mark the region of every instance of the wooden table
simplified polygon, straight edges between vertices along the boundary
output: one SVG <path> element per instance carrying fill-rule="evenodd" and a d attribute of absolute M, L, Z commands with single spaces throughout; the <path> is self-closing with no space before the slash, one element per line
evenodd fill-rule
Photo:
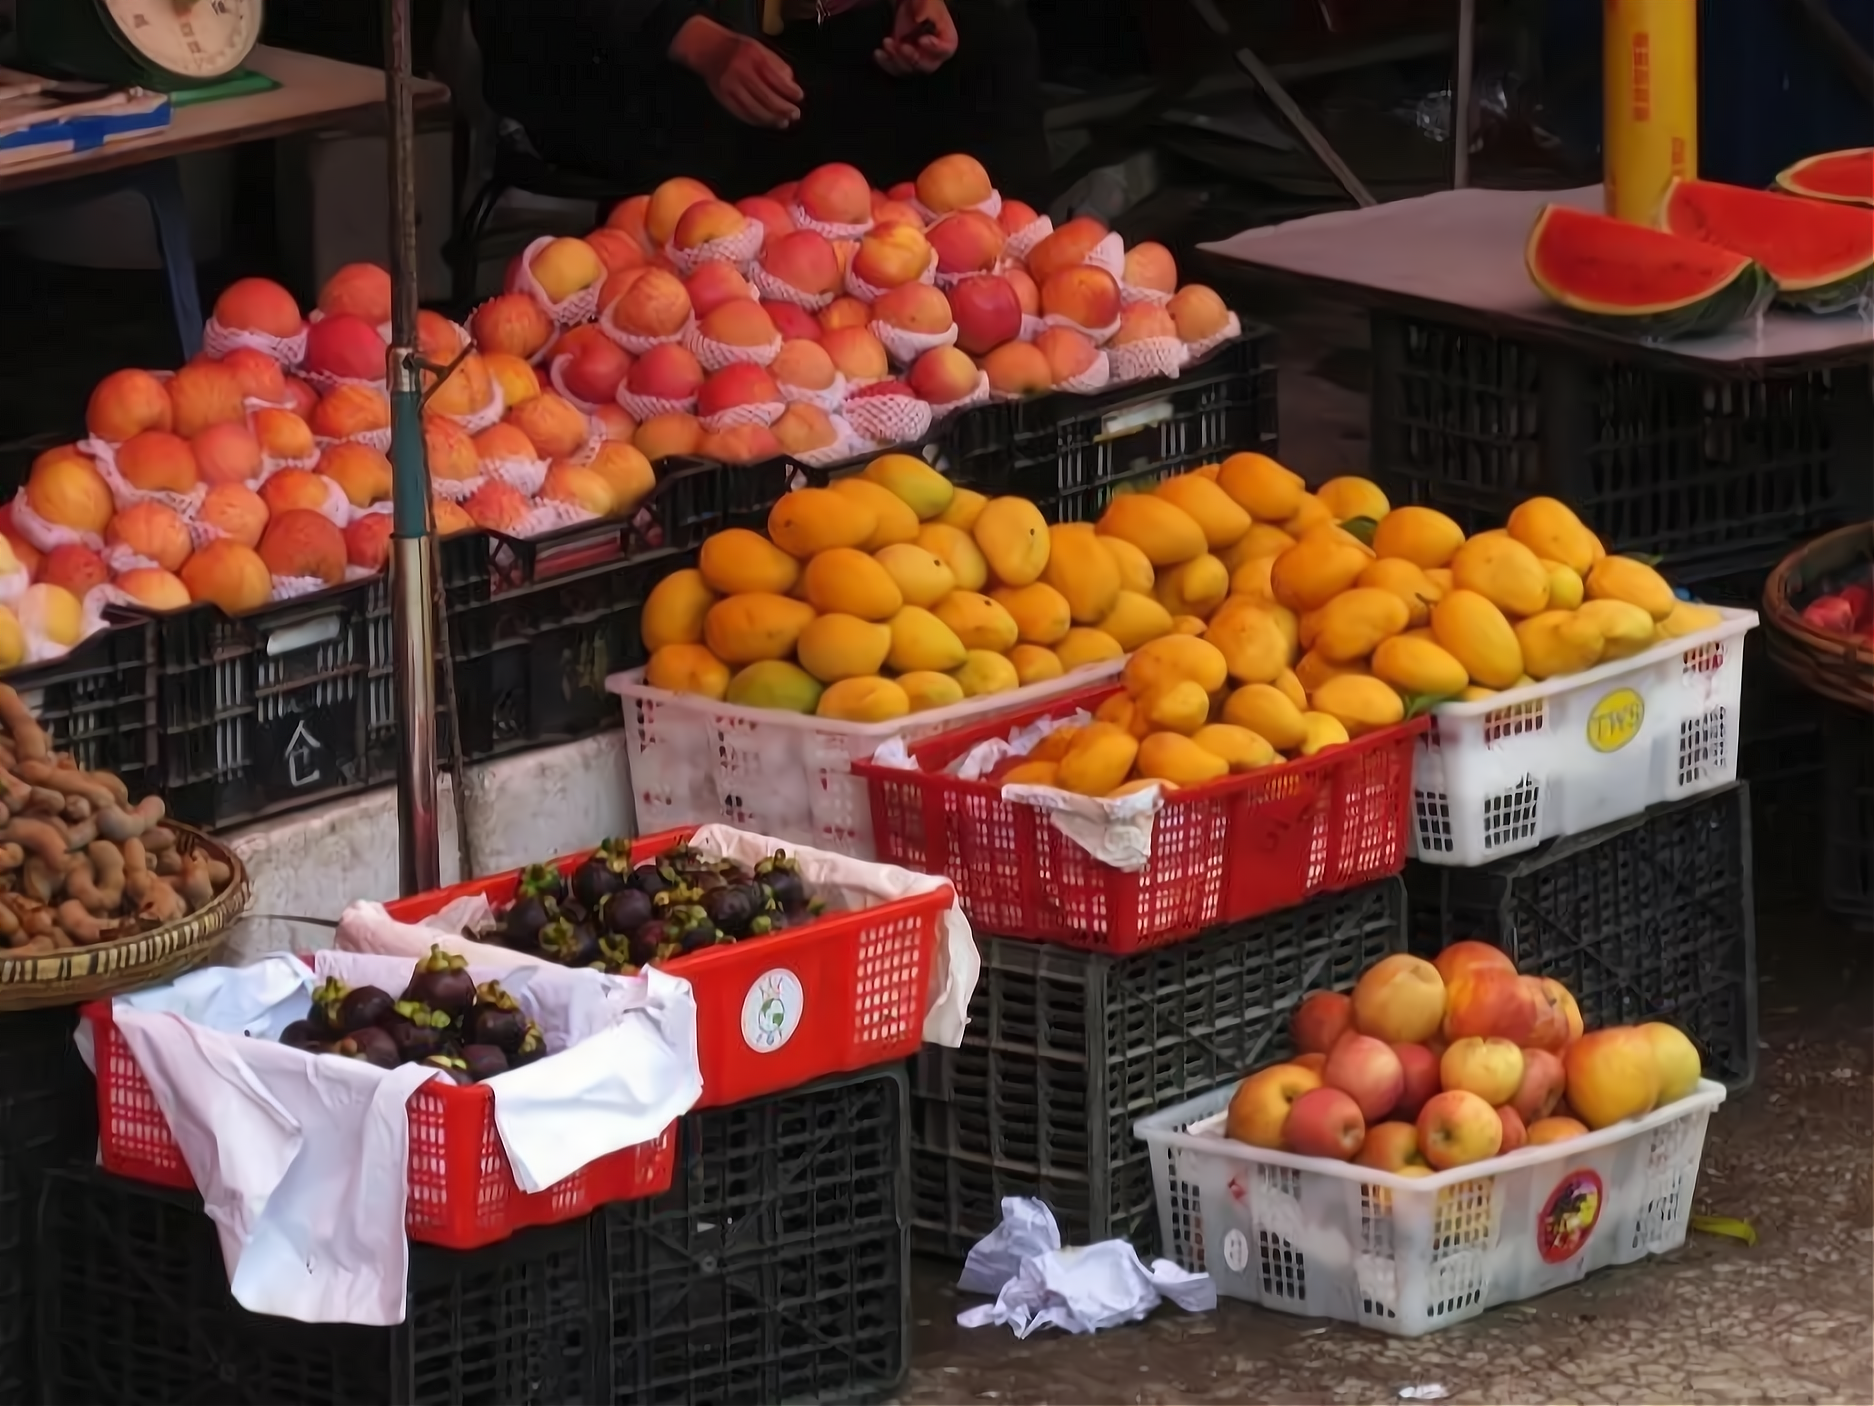
<path fill-rule="evenodd" d="M 0 167 L 0 205 L 11 215 L 30 215 L 127 190 L 142 196 L 151 207 L 184 359 L 200 351 L 203 322 L 177 162 L 181 156 L 294 134 L 370 125 L 380 118 L 386 96 L 383 71 L 263 45 L 251 55 L 247 66 L 282 85 L 270 91 L 176 108 L 170 126 L 147 137 Z M 418 111 L 447 103 L 449 91 L 440 83 L 418 79 L 413 88 Z"/>

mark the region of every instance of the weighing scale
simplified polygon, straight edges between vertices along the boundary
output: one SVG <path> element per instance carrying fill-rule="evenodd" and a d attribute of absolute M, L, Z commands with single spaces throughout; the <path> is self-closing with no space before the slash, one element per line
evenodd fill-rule
<path fill-rule="evenodd" d="M 263 0 L 17 0 L 16 26 L 22 67 L 76 78 L 175 94 L 220 84 L 236 77 L 261 36 Z"/>

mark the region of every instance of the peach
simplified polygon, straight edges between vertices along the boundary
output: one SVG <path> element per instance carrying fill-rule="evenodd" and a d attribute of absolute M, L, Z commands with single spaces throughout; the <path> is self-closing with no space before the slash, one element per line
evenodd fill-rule
<path fill-rule="evenodd" d="M 764 244 L 769 244 L 793 232 L 796 227 L 792 215 L 780 201 L 768 196 L 755 195 L 746 197 L 736 202 L 735 208 L 746 218 L 760 223 L 765 228 Z"/>
<path fill-rule="evenodd" d="M 162 382 L 148 371 L 126 368 L 109 374 L 96 385 L 88 401 L 86 412 L 86 428 L 92 436 L 113 444 L 121 443 L 148 429 L 167 431 L 172 428 L 173 413 L 168 393 Z"/>
<path fill-rule="evenodd" d="M 626 269 L 644 267 L 647 255 L 634 237 L 622 231 L 602 226 L 587 233 L 583 238 L 598 256 L 608 276 Z"/>
<path fill-rule="evenodd" d="M 530 461 L 539 457 L 531 440 L 516 425 L 503 421 L 492 426 L 472 438 L 478 458 L 483 461 L 515 460 Z"/>
<path fill-rule="evenodd" d="M 548 391 L 510 410 L 506 419 L 525 433 L 543 459 L 572 458 L 585 443 L 591 432 L 590 422 L 585 413 L 560 396 Z"/>
<path fill-rule="evenodd" d="M 1578 1039 L 1584 1032 L 1584 1021 L 1575 998 L 1565 985 L 1556 979 L 1544 977 L 1540 979 L 1549 998 L 1562 1009 L 1568 1032 L 1567 1041 Z"/>
<path fill-rule="evenodd" d="M 615 403 L 600 403 L 593 410 L 592 418 L 602 439 L 628 442 L 636 430 L 636 421 L 621 407 Z"/>
<path fill-rule="evenodd" d="M 606 275 L 606 267 L 593 248 L 578 237 L 563 236 L 554 238 L 533 256 L 528 268 L 542 292 L 552 304 L 560 304 L 588 288 L 602 283 Z"/>
<path fill-rule="evenodd" d="M 884 198 L 895 201 L 908 201 L 916 199 L 916 185 L 915 180 L 896 182 L 884 192 Z"/>
<path fill-rule="evenodd" d="M 1068 221 L 1039 242 L 1030 252 L 1026 261 L 1028 270 L 1037 282 L 1043 285 L 1056 272 L 1082 265 L 1108 233 L 1106 226 L 1094 217 L 1082 216 Z"/>
<path fill-rule="evenodd" d="M 1590 1129 L 1579 1120 L 1568 1117 L 1553 1116 L 1543 1118 L 1527 1126 L 1527 1145 L 1534 1146 L 1550 1145 L 1587 1135 Z"/>
<path fill-rule="evenodd" d="M 166 387 L 173 410 L 173 431 L 184 438 L 190 438 L 212 425 L 245 420 L 246 413 L 240 380 L 236 373 L 219 362 L 194 362 L 179 368 Z"/>
<path fill-rule="evenodd" d="M 740 234 L 748 225 L 748 218 L 732 204 L 714 198 L 691 203 L 678 220 L 671 239 L 672 247 L 681 250 L 694 250 L 714 241 L 732 238 Z"/>
<path fill-rule="evenodd" d="M 212 316 L 222 326 L 230 329 L 256 332 L 282 339 L 292 338 L 300 331 L 304 320 L 296 301 L 284 287 L 270 279 L 258 277 L 237 279 L 223 291 L 213 305 Z"/>
<path fill-rule="evenodd" d="M 676 177 L 659 184 L 652 193 L 643 214 L 643 226 L 652 253 L 661 252 L 671 241 L 682 217 L 690 207 L 700 202 L 715 200 L 714 192 L 699 181 L 685 177 Z"/>
<path fill-rule="evenodd" d="M 1509 1103 L 1520 1086 L 1524 1071 L 1524 1059 L 1521 1049 L 1507 1040 L 1470 1036 L 1453 1040 L 1440 1059 L 1441 1083 L 1446 1090 L 1463 1089 L 1475 1094 L 1494 1107 Z"/>
<path fill-rule="evenodd" d="M 1389 1046 L 1400 1062 L 1403 1078 L 1402 1091 L 1393 1111 L 1399 1118 L 1414 1119 L 1425 1103 L 1441 1089 L 1440 1054 L 1426 1045 L 1397 1043 Z"/>
<path fill-rule="evenodd" d="M 1164 245 L 1146 240 L 1128 249 L 1125 255 L 1123 281 L 1132 287 L 1170 295 L 1177 290 L 1177 266 L 1171 253 Z"/>
<path fill-rule="evenodd" d="M 1561 1057 L 1549 1051 L 1540 1049 L 1524 1049 L 1522 1053 L 1522 1074 L 1516 1089 L 1508 1102 L 1518 1113 L 1526 1124 L 1532 1124 L 1550 1115 L 1559 1103 L 1565 1088 L 1566 1077 Z"/>
<path fill-rule="evenodd" d="M 239 346 L 221 359 L 221 364 L 234 373 L 245 398 L 280 404 L 286 401 L 286 379 L 278 363 L 260 350 Z"/>
<path fill-rule="evenodd" d="M 1044 315 L 1061 318 L 1085 328 L 1104 329 L 1120 319 L 1122 306 L 1119 285 L 1108 272 L 1091 266 L 1079 265 L 1060 270 L 1046 278 L 1040 285 L 1041 307 Z"/>
<path fill-rule="evenodd" d="M 600 447 L 588 467 L 605 481 L 611 491 L 614 514 L 627 514 L 634 510 L 656 484 L 654 471 L 645 455 L 632 445 L 624 442 L 608 442 Z"/>
<path fill-rule="evenodd" d="M 988 173 L 980 161 L 966 154 L 950 154 L 933 160 L 920 172 L 915 184 L 917 199 L 933 213 L 943 213 L 980 205 L 989 200 L 994 190 Z"/>
<path fill-rule="evenodd" d="M 264 532 L 257 551 L 271 575 L 278 577 L 316 577 L 329 587 L 343 582 L 348 559 L 345 538 L 340 529 L 321 513 L 303 508 L 295 508 L 274 516 Z"/>
<path fill-rule="evenodd" d="M 284 382 L 284 394 L 282 403 L 303 419 L 308 418 L 318 399 L 317 392 L 305 381 L 297 377 L 285 377 Z"/>
<path fill-rule="evenodd" d="M 698 335 L 728 346 L 743 348 L 756 348 L 772 345 L 779 337 L 772 320 L 758 302 L 746 298 L 725 302 L 700 320 Z"/>
<path fill-rule="evenodd" d="M 464 531 L 474 530 L 476 524 L 463 507 L 447 499 L 436 497 L 431 500 L 431 528 L 438 537 L 448 537 Z"/>
<path fill-rule="evenodd" d="M 1354 1161 L 1355 1165 L 1407 1176 L 1429 1175 L 1432 1169 L 1419 1148 L 1417 1127 L 1410 1121 L 1387 1121 L 1368 1128 L 1362 1145 Z"/>
<path fill-rule="evenodd" d="M 848 402 L 874 398 L 889 397 L 916 398 L 908 382 L 895 378 L 888 379 L 877 381 L 852 391 L 848 397 Z"/>
<path fill-rule="evenodd" d="M 524 295 L 503 293 L 477 307 L 468 321 L 471 333 L 483 353 L 502 353 L 526 361 L 543 349 L 552 338 L 554 330 L 552 321 L 535 300 Z"/>
<path fill-rule="evenodd" d="M 365 508 L 391 497 L 393 473 L 389 459 L 375 448 L 356 442 L 332 444 L 320 457 L 318 471 L 338 484 L 354 507 Z"/>
<path fill-rule="evenodd" d="M 41 554 L 10 525 L 0 530 L 0 534 L 18 566 L 26 571 L 29 578 L 33 577 L 40 568 L 42 561 Z"/>
<path fill-rule="evenodd" d="M 683 412 L 670 412 L 651 417 L 640 425 L 631 443 L 652 463 L 665 458 L 693 456 L 704 438 L 702 428 L 696 416 Z"/>
<path fill-rule="evenodd" d="M 1462 940 L 1445 947 L 1431 960 L 1448 987 L 1461 974 L 1476 969 L 1493 969 L 1512 973 L 1516 971 L 1513 960 L 1499 948 L 1485 942 L 1473 940 Z"/>
<path fill-rule="evenodd" d="M 1421 1043 L 1437 1033 L 1444 1014 L 1446 997 L 1444 983 L 1431 963 L 1407 954 L 1394 954 L 1373 965 L 1358 979 L 1353 994 L 1354 1022 L 1359 1031 L 1391 1043 Z"/>
<path fill-rule="evenodd" d="M 1293 1105 L 1303 1095 L 1322 1086 L 1320 1078 L 1315 1074 L 1292 1064 L 1278 1064 L 1254 1073 L 1241 1082 L 1232 1097 L 1226 1117 L 1226 1135 L 1239 1142 L 1268 1149 L 1278 1149 L 1284 1147 L 1283 1130 Z"/>
<path fill-rule="evenodd" d="M 1040 218 L 1039 213 L 1031 206 L 1019 200 L 1004 199 L 996 219 L 999 226 L 1006 234 L 1013 235 L 1025 230 Z"/>
<path fill-rule="evenodd" d="M 197 478 L 203 483 L 246 482 L 260 477 L 264 453 L 271 452 L 256 433 L 245 425 L 230 423 L 209 427 L 189 442 Z M 261 411 L 254 418 L 257 429 L 264 424 L 272 441 L 289 452 L 276 454 L 276 458 L 299 459 L 315 453 L 311 428 L 289 411 Z"/>
<path fill-rule="evenodd" d="M 1327 1053 L 1352 1027 L 1352 1004 L 1349 996 L 1341 992 L 1317 991 L 1307 994 L 1296 1007 L 1290 1019 L 1290 1035 L 1296 1050 L 1305 1053 Z"/>
<path fill-rule="evenodd" d="M 936 347 L 920 355 L 911 368 L 906 379 L 914 395 L 933 405 L 946 405 L 969 396 L 976 390 L 980 374 L 976 365 L 966 354 L 955 347 Z"/>
<path fill-rule="evenodd" d="M 1293 1102 L 1283 1129 L 1283 1145 L 1298 1154 L 1347 1161 L 1360 1152 L 1365 1139 L 1366 1121 L 1357 1102 L 1344 1091 L 1331 1087 L 1319 1087 L 1303 1093 Z"/>
<path fill-rule="evenodd" d="M 1034 344 L 1047 359 L 1056 385 L 1089 371 L 1098 359 L 1099 349 L 1085 333 L 1075 328 L 1063 326 L 1049 326 L 1035 338 Z"/>
<path fill-rule="evenodd" d="M 922 232 L 927 228 L 921 214 L 907 203 L 888 199 L 874 200 L 873 219 L 875 225 L 888 223 L 905 225 Z"/>
<path fill-rule="evenodd" d="M 1656 1105 L 1660 1090 L 1660 1070 L 1650 1037 L 1636 1027 L 1613 1027 L 1587 1033 L 1570 1045 L 1564 1057 L 1567 1101 L 1572 1110 L 1590 1129 L 1599 1130 L 1626 1119 L 1645 1115 Z"/>
<path fill-rule="evenodd" d="M 705 434 L 696 451 L 699 456 L 727 464 L 742 465 L 758 463 L 781 455 L 781 446 L 771 429 L 760 425 L 735 425 L 717 432 Z"/>
<path fill-rule="evenodd" d="M 432 416 L 425 416 L 423 427 L 426 464 L 432 479 L 462 481 L 480 477 L 480 456 L 474 440 L 464 428 L 452 421 Z"/>
<path fill-rule="evenodd" d="M 1126 306 L 1121 310 L 1118 327 L 1111 344 L 1117 346 L 1153 339 L 1177 339 L 1177 329 L 1168 312 L 1154 304 L 1143 302 Z"/>
<path fill-rule="evenodd" d="M 538 395 L 541 389 L 538 376 L 532 367 L 522 358 L 507 353 L 489 353 L 483 359 L 492 380 L 500 387 L 505 405 L 510 409 Z"/>
<path fill-rule="evenodd" d="M 1524 1042 L 1527 1047 L 1560 1053 L 1571 1040 L 1569 1023 L 1565 1009 L 1541 978 L 1522 975 L 1519 979 L 1537 1006 L 1538 1014 L 1534 1028 Z"/>
<path fill-rule="evenodd" d="M 1353 1098 L 1368 1121 L 1379 1121 L 1394 1109 L 1404 1091 L 1403 1065 L 1395 1052 L 1384 1042 L 1362 1034 L 1350 1033 L 1339 1040 L 1328 1053 L 1322 1076 L 1325 1085 L 1341 1090 Z"/>
<path fill-rule="evenodd" d="M 876 224 L 863 238 L 853 259 L 852 270 L 855 277 L 876 288 L 889 289 L 911 283 L 921 278 L 930 265 L 931 246 L 921 231 L 907 223 Z"/>
<path fill-rule="evenodd" d="M 804 293 L 817 295 L 837 291 L 841 282 L 841 267 L 832 244 L 823 235 L 811 230 L 798 230 L 778 238 L 763 248 L 759 265 L 773 278 Z"/>
<path fill-rule="evenodd" d="M 459 417 L 474 415 L 489 406 L 493 393 L 492 377 L 479 354 L 469 351 L 440 386 L 434 385 L 434 373 L 424 373 L 427 394 L 426 407 L 429 412 Z M 594 337 L 603 339 L 594 327 Z"/>
<path fill-rule="evenodd" d="M 1474 969 L 1459 976 L 1449 987 L 1443 1030 L 1446 1041 L 1453 1042 L 1467 1036 L 1494 1036 L 1522 1046 L 1528 1043 L 1541 1017 L 1549 1010 L 1545 999 L 1517 974 L 1491 969 Z"/>
<path fill-rule="evenodd" d="M 115 509 L 110 489 L 92 461 L 69 444 L 44 451 L 34 459 L 26 484 L 27 501 L 32 510 L 45 521 L 79 531 L 101 534 Z"/>
<path fill-rule="evenodd" d="M 580 400 L 589 403 L 612 402 L 619 388 L 624 382 L 631 366 L 629 355 L 601 334 L 580 343 L 558 367 L 560 380 L 566 391 Z"/>
<path fill-rule="evenodd" d="M 774 378 L 766 368 L 738 362 L 712 374 L 703 383 L 698 394 L 696 412 L 700 418 L 710 417 L 743 405 L 779 403 L 782 396 Z"/>
<path fill-rule="evenodd" d="M 83 607 L 78 597 L 61 587 L 44 583 L 30 585 L 14 607 L 18 625 L 41 634 L 48 640 L 67 649 L 78 644 L 83 628 Z M 15 639 L 12 652 L 16 652 L 20 641 Z"/>
<path fill-rule="evenodd" d="M 939 220 L 926 234 L 927 242 L 938 254 L 938 272 L 946 274 L 980 273 L 992 270 L 1002 255 L 1007 237 L 1001 226 L 978 210 L 963 210 Z"/>
<path fill-rule="evenodd" d="M 259 494 L 270 517 L 295 509 L 321 510 L 328 501 L 327 479 L 313 471 L 301 469 L 284 469 L 270 476 L 260 488 Z"/>
<path fill-rule="evenodd" d="M 755 295 L 751 285 L 733 265 L 719 260 L 710 260 L 698 266 L 685 284 L 693 313 L 699 320 L 732 300 L 751 300 Z"/>
<path fill-rule="evenodd" d="M 798 339 L 785 341 L 779 353 L 769 369 L 778 385 L 792 386 L 811 391 L 825 391 L 833 385 L 838 370 L 825 347 L 817 340 Z"/>
<path fill-rule="evenodd" d="M 119 545 L 169 571 L 176 571 L 190 555 L 193 545 L 188 526 L 175 511 L 154 500 L 146 500 L 121 509 L 113 518 L 106 534 L 107 544 Z"/>
<path fill-rule="evenodd" d="M 136 489 L 187 494 L 198 482 L 198 467 L 190 444 L 180 436 L 157 430 L 149 430 L 136 435 L 116 450 L 116 466 L 124 480 Z"/>
<path fill-rule="evenodd" d="M 374 572 L 384 568 L 389 556 L 393 519 L 390 513 L 368 513 L 354 518 L 343 531 L 348 563 L 352 566 Z"/>
<path fill-rule="evenodd" d="M 349 315 L 360 317 L 374 328 L 390 321 L 392 313 L 392 287 L 388 272 L 377 264 L 356 263 L 341 267 L 326 283 L 319 293 L 317 307 L 324 316 Z"/>
<path fill-rule="evenodd" d="M 1030 396 L 1044 393 L 1053 387 L 1053 373 L 1046 356 L 1031 343 L 1009 342 L 990 351 L 982 360 L 982 368 L 988 374 L 992 390 L 1004 396 Z"/>
<path fill-rule="evenodd" d="M 1180 338 L 1187 343 L 1202 342 L 1222 333 L 1227 325 L 1229 310 L 1219 295 L 1205 285 L 1188 284 L 1174 294 L 1167 306 Z"/>
<path fill-rule="evenodd" d="M 1040 294 L 1038 285 L 1025 269 L 1009 267 L 1001 274 L 1016 292 L 1024 314 L 1033 317 L 1040 317 Z"/>
<path fill-rule="evenodd" d="M 706 374 L 694 354 L 678 343 L 665 343 L 653 347 L 632 365 L 626 380 L 627 389 L 635 395 L 675 401 L 686 401 L 697 395 L 704 383 Z"/>
<path fill-rule="evenodd" d="M 925 334 L 942 333 L 954 325 L 954 317 L 949 302 L 943 293 L 932 286 L 920 283 L 910 283 L 890 290 L 877 299 L 873 307 L 874 320 L 907 332 Z"/>
<path fill-rule="evenodd" d="M 1505 1105 L 1496 1109 L 1502 1128 L 1502 1136 L 1499 1148 L 1499 1155 L 1505 1155 L 1520 1149 L 1528 1143 L 1528 1134 L 1526 1124 L 1515 1108 Z"/>
<path fill-rule="evenodd" d="M 1475 1094 L 1462 1090 L 1442 1092 L 1427 1102 L 1416 1123 L 1420 1150 L 1433 1169 L 1441 1171 L 1486 1160 L 1497 1155 L 1502 1142 L 1503 1125 L 1494 1108 Z"/>
<path fill-rule="evenodd" d="M 34 576 L 35 581 L 57 585 L 82 598 L 88 590 L 109 580 L 109 572 L 99 554 L 76 543 L 56 546 L 45 553 Z"/>
<path fill-rule="evenodd" d="M 783 452 L 797 455 L 832 446 L 838 439 L 838 434 L 827 413 L 817 406 L 802 401 L 790 405 L 770 428 Z"/>
<path fill-rule="evenodd" d="M 1023 315 L 1020 298 L 1007 278 L 985 274 L 965 278 L 950 289 L 948 299 L 958 330 L 957 346 L 970 355 L 980 356 L 1017 337 L 1021 332 Z"/>
<path fill-rule="evenodd" d="M 828 332 L 852 327 L 866 328 L 872 319 L 872 311 L 870 305 L 855 297 L 843 295 L 830 302 L 817 316 L 823 329 Z"/>
<path fill-rule="evenodd" d="M 638 194 L 621 201 L 608 212 L 604 227 L 623 234 L 632 239 L 646 256 L 659 252 L 659 247 L 649 240 L 646 222 L 652 196 L 645 194 Z"/>
<path fill-rule="evenodd" d="M 257 546 L 270 516 L 267 503 L 258 492 L 240 483 L 222 483 L 210 486 L 197 510 L 196 521 L 218 528 L 229 538 L 247 547 Z"/>
<path fill-rule="evenodd" d="M 785 340 L 818 341 L 823 330 L 815 315 L 796 304 L 764 300 L 760 305 L 768 314 L 775 326 L 778 334 Z"/>
<path fill-rule="evenodd" d="M 272 583 L 267 565 L 253 549 L 232 540 L 223 539 L 209 543 L 188 558 L 177 573 L 194 602 L 212 604 L 231 615 L 256 609 L 267 604 L 271 597 Z"/>
<path fill-rule="evenodd" d="M 652 268 L 636 278 L 612 306 L 610 316 L 614 325 L 627 332 L 646 337 L 671 337 L 681 331 L 692 316 L 692 303 L 682 281 L 673 273 Z"/>
<path fill-rule="evenodd" d="M 602 319 L 608 314 L 613 304 L 651 268 L 649 263 L 615 271 L 609 275 L 601 287 L 598 299 L 598 305 Z"/>
<path fill-rule="evenodd" d="M 483 482 L 462 506 L 477 527 L 494 531 L 510 531 L 524 519 L 529 510 L 528 501 L 513 486 L 493 478 Z"/>
<path fill-rule="evenodd" d="M 353 315 L 340 314 L 323 318 L 309 325 L 305 363 L 308 370 L 330 376 L 369 381 L 383 381 L 387 375 L 387 345 L 374 324 Z"/>
<path fill-rule="evenodd" d="M 193 602 L 187 587 L 177 575 L 164 569 L 152 567 L 138 567 L 122 573 L 115 580 L 114 585 L 148 609 L 163 612 L 188 608 Z"/>
<path fill-rule="evenodd" d="M 791 206 L 794 202 L 799 182 L 790 180 L 779 183 L 767 192 L 769 197 L 785 206 Z"/>
<path fill-rule="evenodd" d="M 834 225 L 864 225 L 871 219 L 871 188 L 862 173 L 852 166 L 842 163 L 831 163 L 816 168 L 801 179 L 794 193 L 794 198 L 804 213 L 819 223 Z"/>
<path fill-rule="evenodd" d="M 567 503 L 602 517 L 613 512 L 613 496 L 607 480 L 586 467 L 559 460 L 549 466 L 539 496 L 544 499 Z"/>
<path fill-rule="evenodd" d="M 316 436 L 329 439 L 344 439 L 388 429 L 390 425 L 390 407 L 386 394 L 372 386 L 344 383 L 335 386 L 323 396 L 313 410 L 310 425 Z"/>
<path fill-rule="evenodd" d="M 1296 1056 L 1288 1062 L 1307 1070 L 1319 1076 L 1324 1072 L 1327 1057 L 1324 1053 L 1312 1052 Z"/>
<path fill-rule="evenodd" d="M 449 319 L 431 309 L 418 309 L 416 327 L 417 349 L 424 358 L 438 364 L 446 364 L 464 349 L 464 331 Z"/>
<path fill-rule="evenodd" d="M 828 331 L 823 337 L 821 344 L 836 368 L 850 381 L 867 381 L 881 379 L 889 374 L 889 362 L 884 347 L 875 334 L 865 327 L 846 327 Z"/>

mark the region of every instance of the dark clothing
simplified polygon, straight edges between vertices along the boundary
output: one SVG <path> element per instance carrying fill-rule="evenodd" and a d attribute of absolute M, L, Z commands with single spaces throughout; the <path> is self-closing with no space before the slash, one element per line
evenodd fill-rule
<path fill-rule="evenodd" d="M 727 198 L 762 192 L 828 161 L 849 161 L 881 188 L 913 178 L 931 159 L 955 151 L 982 159 L 1002 194 L 1034 203 L 1043 197 L 1048 168 L 1035 37 L 1020 0 L 948 0 L 959 36 L 959 51 L 933 74 L 897 77 L 880 70 L 872 55 L 891 30 L 895 10 L 888 4 L 867 5 L 835 16 L 822 25 L 792 24 L 766 42 L 788 61 L 804 94 L 799 123 L 780 131 L 744 125 L 717 103 L 702 80 L 666 57 L 672 36 L 699 6 L 698 0 L 570 0 L 579 13 L 572 23 L 547 21 L 539 0 L 475 0 L 474 17 L 490 106 L 519 122 L 543 157 L 614 178 L 631 189 L 648 190 L 673 175 L 693 175 Z"/>

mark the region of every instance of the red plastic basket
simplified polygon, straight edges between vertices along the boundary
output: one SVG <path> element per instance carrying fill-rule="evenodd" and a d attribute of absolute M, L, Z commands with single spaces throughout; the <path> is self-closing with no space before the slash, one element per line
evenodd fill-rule
<path fill-rule="evenodd" d="M 703 1090 L 698 1109 L 725 1106 L 794 1087 L 831 1074 L 851 1072 L 911 1056 L 920 1048 L 934 952 L 953 893 L 943 888 L 851 912 L 832 913 L 802 928 L 706 949 L 659 966 L 691 983 L 698 1008 L 698 1041 Z M 515 870 L 387 904 L 388 915 L 401 923 L 416 924 L 461 897 L 483 896 L 498 907 L 512 900 L 522 871 Z M 688 827 L 634 840 L 633 861 L 652 860 L 690 837 L 695 829 Z M 591 854 L 588 850 L 554 861 L 567 873 Z M 779 1029 L 764 1026 L 763 1012 L 778 1012 Z"/>
<path fill-rule="evenodd" d="M 409 1127 L 407 1233 L 411 1240 L 464 1251 L 504 1240 L 520 1229 L 576 1219 L 607 1203 L 659 1195 L 670 1187 L 674 1169 L 677 1127 L 673 1122 L 654 1139 L 598 1158 L 537 1194 L 520 1191 L 495 1125 L 493 1092 L 486 1087 L 430 1081 L 414 1092 L 407 1105 Z M 195 1183 L 145 1076 L 115 1022 L 110 1001 L 85 1003 L 80 1012 L 92 1028 L 96 1058 L 101 1163 L 107 1171 L 136 1181 L 194 1191 Z"/>
<path fill-rule="evenodd" d="M 1003 800 L 1000 784 L 960 780 L 942 769 L 973 747 L 1033 721 L 1093 709 L 1118 690 L 1101 685 L 911 746 L 919 772 L 856 761 L 853 770 L 868 783 L 879 861 L 949 876 L 976 930 L 1122 955 L 1174 943 L 1221 923 L 1239 921 L 1299 904 L 1315 894 L 1357 886 L 1402 871 L 1406 857 L 1414 743 L 1429 719 L 1417 718 L 1309 758 L 1169 793 L 1154 820 L 1149 864 L 1129 873 L 1101 863 L 1050 823 L 1047 811 Z"/>

